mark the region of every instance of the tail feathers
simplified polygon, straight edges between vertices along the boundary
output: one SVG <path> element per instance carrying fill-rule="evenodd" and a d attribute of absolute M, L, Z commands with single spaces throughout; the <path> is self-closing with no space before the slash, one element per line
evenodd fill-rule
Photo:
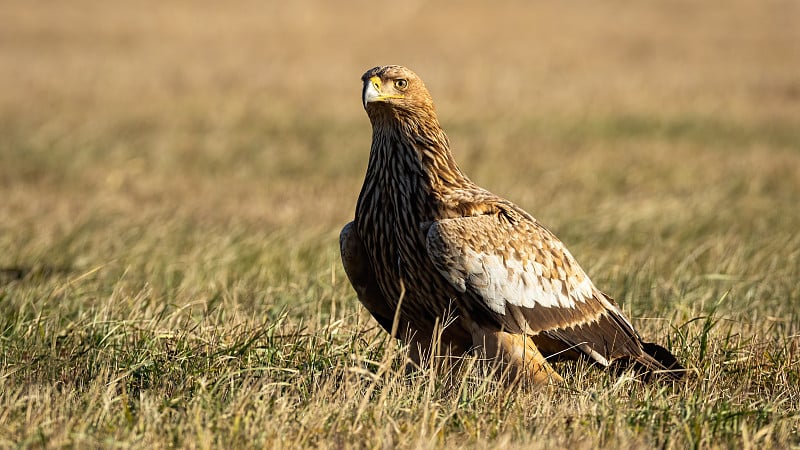
<path fill-rule="evenodd" d="M 673 380 L 680 380 L 686 376 L 686 369 L 682 366 L 671 352 L 658 344 L 642 342 L 642 347 L 644 351 L 642 355 L 638 357 L 634 360 L 634 365 L 651 373 L 661 375 Z"/>
<path fill-rule="evenodd" d="M 682 379 L 687 375 L 687 370 L 682 366 L 671 352 L 658 344 L 643 342 L 641 343 L 643 352 L 637 356 L 633 356 L 616 360 L 610 367 L 614 373 L 620 374 L 627 369 L 632 368 L 636 371 L 643 374 L 645 381 L 651 381 L 653 377 L 660 378 L 664 378 L 675 381 Z"/>

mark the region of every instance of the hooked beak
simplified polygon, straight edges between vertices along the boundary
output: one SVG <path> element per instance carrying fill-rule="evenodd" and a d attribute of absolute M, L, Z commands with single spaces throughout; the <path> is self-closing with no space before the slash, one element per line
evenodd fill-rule
<path fill-rule="evenodd" d="M 396 99 L 403 98 L 403 95 L 393 94 L 384 94 L 381 92 L 382 88 L 382 84 L 381 80 L 378 76 L 374 76 L 364 82 L 362 98 L 364 108 L 366 109 L 368 103 L 375 102 L 384 102 L 390 99 Z"/>

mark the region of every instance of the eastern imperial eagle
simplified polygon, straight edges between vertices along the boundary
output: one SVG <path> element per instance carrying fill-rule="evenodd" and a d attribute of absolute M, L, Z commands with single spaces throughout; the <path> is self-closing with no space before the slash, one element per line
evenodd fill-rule
<path fill-rule="evenodd" d="M 373 138 L 365 180 L 356 206 L 355 219 L 344 227 L 340 236 L 341 254 L 345 270 L 360 300 L 383 328 L 411 344 L 411 357 L 419 363 L 438 331 L 449 354 L 457 355 L 478 349 L 483 355 L 496 361 L 515 379 L 523 377 L 537 383 L 562 380 L 547 361 L 550 356 L 588 358 L 606 367 L 616 360 L 625 360 L 649 372 L 662 372 L 679 379 L 684 370 L 669 351 L 657 345 L 643 342 L 614 300 L 597 289 L 559 239 L 518 206 L 476 185 L 459 169 L 451 153 L 448 139 L 438 121 L 431 97 L 422 80 L 408 68 L 393 65 L 376 67 L 363 74 L 363 104 L 372 125 Z"/>

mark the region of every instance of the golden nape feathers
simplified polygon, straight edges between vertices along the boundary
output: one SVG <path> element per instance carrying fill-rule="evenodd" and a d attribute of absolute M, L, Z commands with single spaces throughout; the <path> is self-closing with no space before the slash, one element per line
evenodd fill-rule
<path fill-rule="evenodd" d="M 438 121 L 431 96 L 422 81 L 414 72 L 402 66 L 379 66 L 364 73 L 362 98 L 373 132 L 368 168 L 352 222 L 346 225 L 340 235 L 342 263 L 359 299 L 383 328 L 411 344 L 411 357 L 418 363 L 430 352 L 435 333 L 440 336 L 442 345 L 452 356 L 474 351 L 498 362 L 507 374 L 540 383 L 561 379 L 548 362 L 549 357 L 568 358 L 586 357 L 606 367 L 616 360 L 627 361 L 644 371 L 664 373 L 678 379 L 684 370 L 668 350 L 643 341 L 613 299 L 597 289 L 559 239 L 518 206 L 474 184 L 459 168 L 450 151 L 449 142 Z"/>

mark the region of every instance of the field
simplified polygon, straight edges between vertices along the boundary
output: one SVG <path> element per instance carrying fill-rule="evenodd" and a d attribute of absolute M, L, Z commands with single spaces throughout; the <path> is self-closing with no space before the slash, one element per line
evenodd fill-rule
<path fill-rule="evenodd" d="M 390 3 L 301 1 L 37 2 L 11 0 L 0 3 L 0 448 L 598 448 L 800 448 L 800 37 L 799 2 L 774 0 L 607 2 L 462 2 L 456 6 L 411 2 Z M 338 260 L 338 231 L 351 219 L 367 161 L 371 129 L 360 103 L 360 75 L 373 65 L 407 64 L 426 80 L 461 167 L 473 180 L 522 206 L 557 233 L 599 287 L 617 299 L 644 337 L 668 347 L 697 374 L 683 383 L 643 383 L 628 373 L 618 376 L 580 362 L 555 365 L 567 382 L 559 387 L 509 389 L 469 366 L 450 383 L 427 370 L 408 374 L 398 369 L 406 349 L 389 340 L 359 304 Z"/>

